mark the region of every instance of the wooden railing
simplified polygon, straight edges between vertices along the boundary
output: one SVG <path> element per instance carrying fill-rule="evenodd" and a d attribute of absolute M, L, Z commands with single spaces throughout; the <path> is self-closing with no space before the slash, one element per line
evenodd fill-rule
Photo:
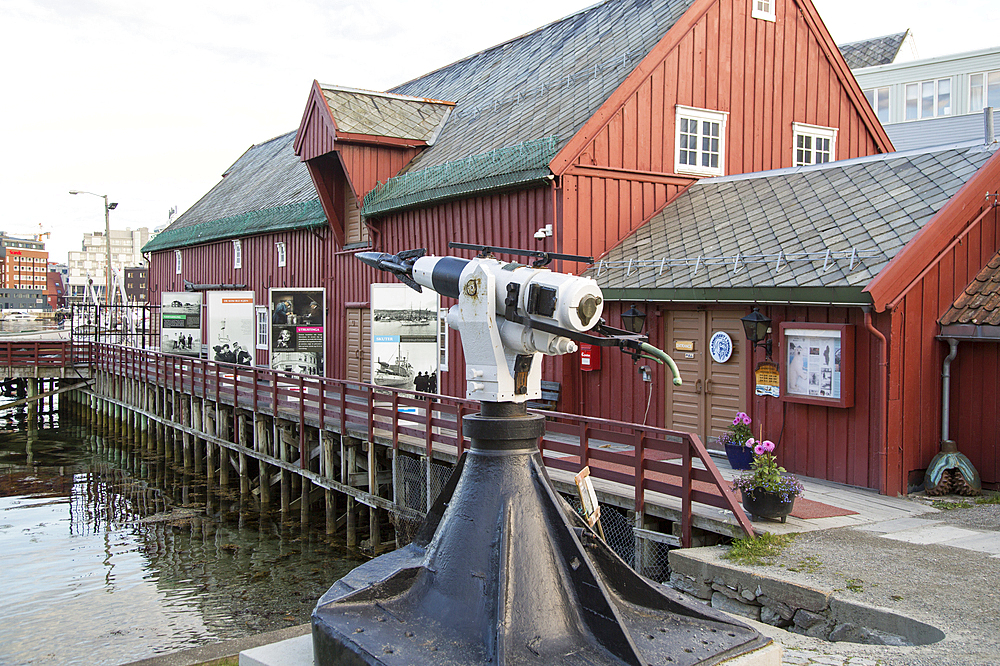
<path fill-rule="evenodd" d="M 460 456 L 470 443 L 462 434 L 462 416 L 479 411 L 479 402 L 447 396 L 416 393 L 343 380 L 281 372 L 266 368 L 241 366 L 111 344 L 87 343 L 91 367 L 120 376 L 139 379 L 180 392 L 300 422 L 299 464 L 304 468 L 308 463 L 303 425 L 319 426 L 396 448 L 402 443 L 422 449 L 430 459 L 436 449 Z M 546 433 L 539 444 L 546 467 L 575 473 L 589 464 L 593 477 L 633 488 L 635 511 L 643 512 L 651 492 L 680 499 L 681 545 L 690 546 L 694 503 L 732 512 L 745 534 L 753 535 L 753 528 L 699 438 L 692 434 L 630 423 L 545 411 Z"/>
<path fill-rule="evenodd" d="M 75 343 L 65 340 L 54 340 L 52 341 L 0 341 L 0 367 L 13 368 L 46 367 L 69 367 L 75 365 L 89 365 L 91 345 Z"/>

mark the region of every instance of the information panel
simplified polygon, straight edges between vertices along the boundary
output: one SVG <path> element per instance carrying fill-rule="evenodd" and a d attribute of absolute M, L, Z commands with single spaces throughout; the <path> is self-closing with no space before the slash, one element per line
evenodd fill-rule
<path fill-rule="evenodd" d="M 161 292 L 161 334 L 160 339 L 161 351 L 165 353 L 185 355 L 199 357 L 202 349 L 201 326 L 202 293 L 198 292 Z"/>

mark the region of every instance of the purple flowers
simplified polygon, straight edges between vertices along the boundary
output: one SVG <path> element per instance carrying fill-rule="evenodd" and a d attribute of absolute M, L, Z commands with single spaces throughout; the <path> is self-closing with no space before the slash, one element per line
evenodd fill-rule
<path fill-rule="evenodd" d="M 746 444 L 754 449 L 754 459 L 751 464 L 751 471 L 741 475 L 733 480 L 732 490 L 753 491 L 755 488 L 780 493 L 785 501 L 804 492 L 802 485 L 794 476 L 786 475 L 786 469 L 778 465 L 774 454 L 775 444 L 769 440 L 756 441 L 752 438 L 748 438 Z"/>
<path fill-rule="evenodd" d="M 727 432 L 721 437 L 721 441 L 752 448 L 753 446 L 752 432 L 750 428 L 751 418 L 744 412 L 738 412 Z"/>

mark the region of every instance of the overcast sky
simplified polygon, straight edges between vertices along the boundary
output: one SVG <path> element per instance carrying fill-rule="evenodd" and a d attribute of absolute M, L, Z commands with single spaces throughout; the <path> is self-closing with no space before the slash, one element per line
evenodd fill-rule
<path fill-rule="evenodd" d="M 83 232 L 104 229 L 102 200 L 86 195 L 70 196 L 70 188 L 107 195 L 120 205 L 111 215 L 113 229 L 163 225 L 173 205 L 183 212 L 216 184 L 224 170 L 252 145 L 297 128 L 312 80 L 381 91 L 594 4 L 585 0 L 503 0 L 496 2 L 385 0 L 283 0 L 175 0 L 167 4 L 136 0 L 0 0 L 0 126 L 3 138 L 0 165 L 1 230 L 17 234 L 52 232 L 47 244 L 53 260 L 65 261 L 67 250 L 79 249 Z M 1000 4 L 997 0 L 959 0 L 949 6 L 927 0 L 814 0 L 836 42 L 841 43 L 913 29 L 921 58 L 999 46 Z"/>

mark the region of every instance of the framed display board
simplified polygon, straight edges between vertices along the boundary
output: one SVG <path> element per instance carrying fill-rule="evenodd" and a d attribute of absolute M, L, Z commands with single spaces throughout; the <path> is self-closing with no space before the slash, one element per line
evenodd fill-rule
<path fill-rule="evenodd" d="M 779 369 L 781 376 L 782 397 L 783 401 L 846 408 L 854 406 L 854 327 L 850 324 L 836 324 L 793 322 L 780 322 L 779 327 Z"/>

